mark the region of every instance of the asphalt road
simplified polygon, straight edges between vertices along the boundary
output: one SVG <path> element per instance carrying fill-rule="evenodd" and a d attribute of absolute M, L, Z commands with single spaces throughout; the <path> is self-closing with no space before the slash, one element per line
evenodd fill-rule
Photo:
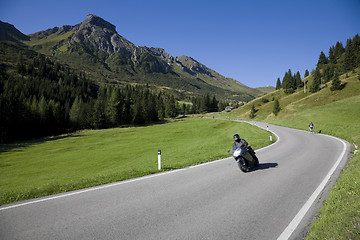
<path fill-rule="evenodd" d="M 37 239 L 157 239 L 252 239 L 299 239 L 306 232 L 308 223 L 315 215 L 325 197 L 328 190 L 346 163 L 351 146 L 342 140 L 323 135 L 269 125 L 269 130 L 273 131 L 280 138 L 274 145 L 256 151 L 260 162 L 259 169 L 248 173 L 241 172 L 231 157 L 205 164 L 116 183 L 47 197 L 0 206 L 0 239 Z M 256 123 L 256 124 L 266 128 L 266 124 Z"/>

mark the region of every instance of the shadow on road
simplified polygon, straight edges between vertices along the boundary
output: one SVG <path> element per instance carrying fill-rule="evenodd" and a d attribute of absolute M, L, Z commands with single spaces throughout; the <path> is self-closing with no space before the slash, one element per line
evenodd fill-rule
<path fill-rule="evenodd" d="M 260 163 L 258 167 L 255 169 L 254 168 L 255 172 L 257 170 L 262 170 L 266 169 L 273 168 L 277 167 L 279 165 L 276 163 Z"/>

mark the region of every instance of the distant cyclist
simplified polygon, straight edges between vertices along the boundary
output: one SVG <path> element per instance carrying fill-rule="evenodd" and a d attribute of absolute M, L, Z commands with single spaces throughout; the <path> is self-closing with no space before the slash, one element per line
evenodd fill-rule
<path fill-rule="evenodd" d="M 310 132 L 313 132 L 313 129 L 314 125 L 311 121 L 309 125 Z"/>

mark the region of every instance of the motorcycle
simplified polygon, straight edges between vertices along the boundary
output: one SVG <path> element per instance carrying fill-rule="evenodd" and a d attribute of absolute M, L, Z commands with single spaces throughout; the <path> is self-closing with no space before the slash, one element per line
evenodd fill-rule
<path fill-rule="evenodd" d="M 237 163 L 241 171 L 246 172 L 248 172 L 258 166 L 259 166 L 259 161 L 257 157 L 251 147 L 246 147 L 248 148 L 238 148 L 233 151 L 233 156 Z"/>

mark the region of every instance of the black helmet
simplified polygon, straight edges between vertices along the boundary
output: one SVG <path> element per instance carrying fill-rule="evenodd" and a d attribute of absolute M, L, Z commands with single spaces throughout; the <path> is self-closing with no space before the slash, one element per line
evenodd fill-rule
<path fill-rule="evenodd" d="M 235 134 L 234 137 L 234 141 L 236 142 L 240 142 L 240 139 L 239 134 Z"/>

